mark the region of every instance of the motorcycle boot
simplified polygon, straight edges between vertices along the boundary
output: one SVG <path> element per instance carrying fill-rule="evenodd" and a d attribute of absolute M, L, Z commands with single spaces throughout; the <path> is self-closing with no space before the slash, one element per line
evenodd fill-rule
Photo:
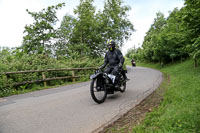
<path fill-rule="evenodd" d="M 116 76 L 115 85 L 115 89 L 116 91 L 120 91 L 121 90 L 120 85 L 120 81 L 119 76 Z"/>

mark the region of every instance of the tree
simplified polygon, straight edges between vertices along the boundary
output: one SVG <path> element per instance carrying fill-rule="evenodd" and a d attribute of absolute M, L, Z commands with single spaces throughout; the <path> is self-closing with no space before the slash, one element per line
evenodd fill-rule
<path fill-rule="evenodd" d="M 64 16 L 59 29 L 58 28 L 58 33 L 57 31 L 59 38 L 57 42 L 56 40 L 56 44 L 54 46 L 55 55 L 57 58 L 68 57 L 70 54 L 70 48 L 69 50 L 68 45 L 72 37 L 73 31 L 74 25 L 75 27 L 76 19 L 72 16 L 67 14 Z"/>
<path fill-rule="evenodd" d="M 50 6 L 46 9 L 44 9 L 41 11 L 37 13 L 38 12 L 31 12 L 27 9 L 26 11 L 32 16 L 34 20 L 33 24 L 27 25 L 25 27 L 24 33 L 26 33 L 26 34 L 23 38 L 23 43 L 22 47 L 25 53 L 29 53 L 34 54 L 36 53 L 39 54 L 43 53 L 48 54 L 46 53 L 51 54 L 52 52 L 52 47 L 54 42 L 53 42 L 57 37 L 57 30 L 53 29 L 55 28 L 53 27 L 58 20 L 58 19 L 56 16 L 56 10 L 57 10 L 64 6 L 64 3 L 62 3 L 55 6 Z"/>
<path fill-rule="evenodd" d="M 182 59 L 183 57 L 187 57 L 188 55 L 185 49 L 185 47 L 187 43 L 186 35 L 184 26 L 182 24 L 182 11 L 179 11 L 176 7 L 170 14 L 168 18 L 166 20 L 161 12 L 157 13 L 157 17 L 147 33 L 144 40 L 143 45 L 142 45 L 144 49 L 145 57 L 148 61 L 159 61 L 162 65 L 162 63 L 166 63 L 173 62 L 178 59 Z"/>
<path fill-rule="evenodd" d="M 200 1 L 198 0 L 185 0 L 185 6 L 183 11 L 184 11 L 183 17 L 183 21 L 184 25 L 188 31 L 188 38 L 190 38 L 190 42 L 187 46 L 192 57 L 195 61 L 195 66 L 197 66 L 197 62 L 200 61 L 200 49 L 199 44 L 200 36 L 200 14 Z"/>
<path fill-rule="evenodd" d="M 100 16 L 99 18 L 101 21 L 101 27 L 103 27 L 102 32 L 103 32 L 102 36 L 103 35 L 104 40 L 112 39 L 116 41 L 119 47 L 123 46 L 125 40 L 128 40 L 134 30 L 133 25 L 128 18 L 128 14 L 127 13 L 131 8 L 128 6 L 122 6 L 123 3 L 122 0 L 105 0 L 104 8 L 103 12 Z"/>
<path fill-rule="evenodd" d="M 77 55 L 84 56 L 82 55 L 93 57 L 100 56 L 105 52 L 106 48 L 107 48 L 105 44 L 106 44 L 107 40 L 111 38 L 118 42 L 119 46 L 122 46 L 124 41 L 128 39 L 133 31 L 134 31 L 133 26 L 127 17 L 127 12 L 131 9 L 127 6 L 122 6 L 122 4 L 121 0 L 108 0 L 105 4 L 103 12 L 99 11 L 96 14 L 96 8 L 92 5 L 93 1 L 94 0 L 80 0 L 80 3 L 74 11 L 74 12 L 77 16 L 74 21 L 71 21 L 71 19 L 63 19 L 62 25 L 63 25 L 61 29 L 65 29 L 71 31 L 69 32 L 65 32 L 66 36 L 69 36 L 67 44 L 68 50 L 69 55 L 75 54 Z M 73 22 L 73 25 L 71 29 L 69 25 L 72 25 Z"/>
<path fill-rule="evenodd" d="M 134 58 L 135 55 L 137 51 L 137 49 L 135 47 L 133 48 L 128 49 L 126 55 L 125 56 L 131 59 Z"/>
<path fill-rule="evenodd" d="M 92 5 L 93 1 L 94 0 L 80 0 L 80 3 L 74 11 L 74 13 L 78 16 L 75 18 L 70 17 L 72 16 L 68 16 L 66 15 L 63 19 L 61 26 L 61 30 L 64 36 L 66 35 L 68 39 L 66 40 L 68 40 L 66 44 L 68 49 L 68 52 L 69 56 L 86 56 L 95 57 L 101 54 L 102 50 L 99 47 L 99 45 L 101 41 L 99 41 L 100 35 L 97 26 L 98 21 L 97 20 L 95 16 L 95 10 L 96 8 Z"/>
<path fill-rule="evenodd" d="M 151 26 L 144 39 L 144 41 L 142 45 L 144 52 L 145 59 L 149 61 L 159 61 L 160 63 L 163 62 L 165 56 L 164 55 L 164 47 L 163 43 L 164 43 L 162 39 L 161 34 L 166 24 L 166 19 L 164 18 L 164 14 L 160 12 L 159 12 L 155 15 L 158 16 L 154 19 L 154 23 Z"/>
<path fill-rule="evenodd" d="M 176 8 L 172 11 L 167 19 L 165 19 L 163 14 L 161 13 L 157 13 L 157 17 L 155 19 L 148 32 L 147 32 L 142 45 L 143 49 L 139 50 L 144 59 L 148 61 L 152 61 L 166 63 L 173 62 L 177 60 L 183 59 L 181 58 L 186 58 L 190 55 L 194 60 L 195 62 L 195 66 L 197 66 L 198 61 L 200 61 L 200 26 L 200 1 L 196 0 L 185 0 L 185 6 L 179 10 Z"/>
<path fill-rule="evenodd" d="M 77 16 L 77 20 L 75 26 L 73 30 L 73 35 L 71 39 L 71 43 L 73 48 L 75 44 L 76 46 L 74 47 L 78 48 L 79 54 L 81 55 L 94 56 L 98 56 L 98 41 L 96 40 L 98 33 L 98 32 L 96 29 L 96 24 L 97 22 L 95 16 L 95 12 L 96 8 L 93 5 L 93 0 L 80 0 L 80 3 L 78 7 L 74 11 L 74 12 Z"/>
<path fill-rule="evenodd" d="M 168 18 L 167 19 L 167 23 L 162 32 L 161 35 L 163 39 L 162 39 L 165 44 L 162 45 L 165 45 L 165 50 L 166 56 L 172 60 L 170 61 L 174 62 L 175 59 L 181 59 L 185 57 L 188 57 L 187 51 L 185 49 L 186 44 L 188 43 L 187 34 L 185 28 L 182 24 L 182 11 L 175 8 L 170 14 Z"/>

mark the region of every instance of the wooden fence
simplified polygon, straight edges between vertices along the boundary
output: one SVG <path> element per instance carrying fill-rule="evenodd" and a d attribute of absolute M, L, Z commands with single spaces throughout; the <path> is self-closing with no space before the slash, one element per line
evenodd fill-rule
<path fill-rule="evenodd" d="M 75 71 L 81 71 L 79 70 L 83 71 L 90 70 L 95 70 L 98 68 L 92 67 L 88 67 L 86 68 L 68 68 L 54 69 L 38 70 L 32 70 L 24 71 L 12 72 L 8 72 L 0 73 L 1 74 L 7 75 L 8 78 L 8 75 L 15 74 L 33 73 L 38 72 L 38 73 L 42 73 L 42 78 L 44 79 L 39 80 L 29 81 L 25 81 L 17 83 L 14 83 L 13 86 L 17 86 L 27 84 L 42 82 L 44 82 L 44 86 L 47 86 L 46 80 L 47 81 L 62 79 L 72 79 L 72 80 L 74 83 L 76 78 L 84 77 L 86 75 L 75 75 Z M 47 78 L 45 74 L 45 72 L 49 72 L 51 71 L 72 71 L 72 76 L 61 77 Z"/>

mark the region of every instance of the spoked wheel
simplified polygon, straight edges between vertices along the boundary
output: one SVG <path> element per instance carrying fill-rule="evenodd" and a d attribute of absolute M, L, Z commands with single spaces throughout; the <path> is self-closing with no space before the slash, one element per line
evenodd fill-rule
<path fill-rule="evenodd" d="M 121 86 L 120 92 L 123 92 L 121 93 L 125 92 L 126 88 L 126 81 L 123 81 L 122 85 Z"/>
<path fill-rule="evenodd" d="M 97 88 L 97 79 L 95 78 L 96 79 L 92 79 L 90 88 L 90 92 L 93 99 L 96 103 L 100 104 L 104 102 L 107 96 L 107 89 L 103 88 Z"/>

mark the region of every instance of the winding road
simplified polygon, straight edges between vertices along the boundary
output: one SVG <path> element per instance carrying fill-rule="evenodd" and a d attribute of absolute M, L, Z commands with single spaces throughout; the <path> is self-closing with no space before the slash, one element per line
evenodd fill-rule
<path fill-rule="evenodd" d="M 96 104 L 91 98 L 89 89 L 90 87 L 90 82 L 86 82 L 82 83 L 49 89 L 23 94 L 0 98 L 0 133 L 87 133 L 96 132 L 100 131 L 103 127 L 116 120 L 125 113 L 139 103 L 156 89 L 162 81 L 162 73 L 156 70 L 148 68 L 140 67 L 128 67 L 128 76 L 131 80 L 127 82 L 127 90 L 123 93 L 118 92 L 113 95 L 108 95 L 106 101 L 102 104 Z"/>

